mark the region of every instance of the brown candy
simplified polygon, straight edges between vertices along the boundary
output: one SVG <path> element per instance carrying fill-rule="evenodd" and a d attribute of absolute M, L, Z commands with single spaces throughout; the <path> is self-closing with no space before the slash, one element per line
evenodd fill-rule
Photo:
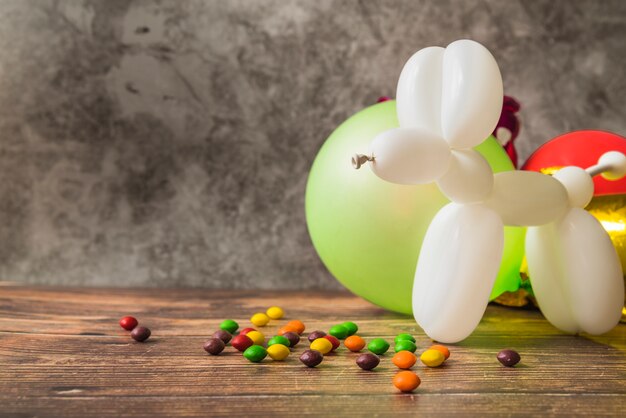
<path fill-rule="evenodd" d="M 366 370 L 371 370 L 378 366 L 380 362 L 380 358 L 374 354 L 367 353 L 361 355 L 357 358 L 356 363 L 361 369 Z"/>
<path fill-rule="evenodd" d="M 319 351 L 313 350 L 305 350 L 299 359 L 302 363 L 308 367 L 315 367 L 321 363 L 323 359 L 323 355 Z"/>
<path fill-rule="evenodd" d="M 204 343 L 203 347 L 205 351 L 212 355 L 217 355 L 221 353 L 224 349 L 225 347 L 225 343 L 220 338 L 214 337 L 215 338 L 211 338 Z"/>
<path fill-rule="evenodd" d="M 214 338 L 219 338 L 225 344 L 226 344 L 231 340 L 232 336 L 228 331 L 222 330 L 221 329 L 217 331 L 211 336 Z"/>
<path fill-rule="evenodd" d="M 137 327 L 133 329 L 131 333 L 131 337 L 135 340 L 139 342 L 143 342 L 145 341 L 150 337 L 151 333 L 150 329 L 149 329 L 145 327 Z"/>
<path fill-rule="evenodd" d="M 290 347 L 294 347 L 298 344 L 300 340 L 300 336 L 295 332 L 287 332 L 283 334 L 283 338 L 284 337 L 288 339 L 290 343 Z"/>
<path fill-rule="evenodd" d="M 308 338 L 309 342 L 313 342 L 315 340 L 319 338 L 322 338 L 327 335 L 326 334 L 325 332 L 318 330 L 311 332 L 308 336 Z"/>
<path fill-rule="evenodd" d="M 520 355 L 516 351 L 512 350 L 503 350 L 498 353 L 497 358 L 500 363 L 506 367 L 514 367 L 521 359 Z"/>

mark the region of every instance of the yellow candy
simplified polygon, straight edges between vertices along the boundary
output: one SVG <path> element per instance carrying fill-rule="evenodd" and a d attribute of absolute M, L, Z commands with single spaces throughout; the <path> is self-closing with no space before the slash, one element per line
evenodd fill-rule
<path fill-rule="evenodd" d="M 257 331 L 249 331 L 246 335 L 252 340 L 255 345 L 261 345 L 265 342 L 265 338 L 263 334 L 261 332 Z"/>
<path fill-rule="evenodd" d="M 250 319 L 251 323 L 255 325 L 256 326 L 261 327 L 266 326 L 270 319 L 265 313 L 256 313 Z"/>
<path fill-rule="evenodd" d="M 332 350 L 333 346 L 331 342 L 328 339 L 324 338 L 316 338 L 310 345 L 310 349 L 318 351 L 322 353 L 322 354 L 326 354 L 330 352 Z"/>
<path fill-rule="evenodd" d="M 272 319 L 279 319 L 283 317 L 284 316 L 284 312 L 282 308 L 275 306 L 271 306 L 273 307 L 268 308 L 266 312 L 267 316 Z"/>
<path fill-rule="evenodd" d="M 281 344 L 275 344 L 267 348 L 267 352 L 270 357 L 274 360 L 278 360 L 279 361 L 284 360 L 290 353 L 290 349 L 285 346 Z"/>
<path fill-rule="evenodd" d="M 437 367 L 441 365 L 445 360 L 445 355 L 438 350 L 434 349 L 429 349 L 421 354 L 420 359 L 425 366 L 433 367 Z"/>

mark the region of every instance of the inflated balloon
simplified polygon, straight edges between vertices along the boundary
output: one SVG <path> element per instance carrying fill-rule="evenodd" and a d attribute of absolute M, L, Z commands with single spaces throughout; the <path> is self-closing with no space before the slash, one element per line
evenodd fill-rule
<path fill-rule="evenodd" d="M 418 255 L 428 226 L 437 212 L 450 202 L 433 183 L 418 185 L 401 185 L 383 181 L 368 170 L 354 171 L 348 161 L 357 149 L 367 150 L 378 134 L 398 127 L 395 101 L 385 101 L 362 110 L 341 124 L 329 137 L 317 155 L 310 172 L 306 189 L 306 213 L 307 225 L 315 248 L 326 267 L 343 285 L 356 294 L 386 309 L 408 314 L 412 313 L 411 292 Z M 517 290 L 521 283 L 519 271 L 523 256 L 524 228 L 505 227 L 504 255 L 491 297 L 495 298 L 504 292 Z M 492 136 L 476 148 L 477 152 L 488 164 L 491 170 L 498 172 L 514 169 L 505 152 Z M 463 153 L 474 152 L 466 149 Z"/>
<path fill-rule="evenodd" d="M 356 155 L 352 160 L 356 169 L 367 161 L 375 174 L 398 183 L 409 179 L 413 183 L 435 180 L 451 202 L 439 211 L 430 225 L 422 246 L 415 274 L 412 301 L 414 318 L 431 338 L 446 343 L 458 342 L 471 334 L 484 314 L 498 269 L 503 247 L 504 225 L 528 226 L 526 250 L 531 282 L 540 307 L 549 321 L 566 332 L 603 333 L 615 326 L 620 318 L 624 288 L 620 263 L 608 236 L 598 221 L 581 208 L 591 199 L 591 176 L 602 173 L 614 180 L 626 174 L 626 157 L 618 152 L 601 155 L 599 162 L 586 170 L 566 168 L 552 176 L 529 172 L 504 172 L 493 175 L 493 181 L 487 181 L 484 166 L 470 149 L 493 130 L 501 113 L 502 81 L 497 64 L 488 50 L 474 41 L 459 40 L 445 48 L 431 47 L 418 52 L 408 60 L 400 77 L 397 94 L 400 128 L 381 134 L 375 139 L 369 155 Z M 413 168 L 427 159 L 425 155 L 432 150 L 440 168 Z M 402 143 L 410 146 L 385 145 L 380 138 L 397 138 L 397 132 L 402 132 Z M 445 142 L 449 147 L 451 162 L 444 158 L 447 152 L 434 145 Z M 474 187 L 467 181 L 475 176 L 478 184 Z M 381 169 L 377 168 L 379 155 L 381 151 Z"/>
<path fill-rule="evenodd" d="M 522 169 L 537 171 L 547 174 L 552 174 L 566 166 L 587 167 L 598 161 L 599 164 L 620 167 L 625 167 L 619 163 L 626 151 L 626 138 L 610 132 L 594 130 L 582 130 L 561 135 L 547 142 L 538 148 L 528 159 Z M 619 171 L 613 172 L 607 172 L 593 178 L 593 198 L 588 205 L 577 204 L 576 206 L 583 207 L 597 219 L 608 233 L 620 259 L 622 271 L 626 271 L 626 179 L 623 172 Z M 622 313 L 622 322 L 626 322 L 626 293 Z M 581 194 L 587 196 L 589 190 Z M 626 284 L 626 274 L 624 280 Z"/>

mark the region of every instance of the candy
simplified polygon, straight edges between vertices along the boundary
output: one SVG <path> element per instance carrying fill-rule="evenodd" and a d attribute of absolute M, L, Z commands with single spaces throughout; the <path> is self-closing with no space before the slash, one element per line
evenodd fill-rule
<path fill-rule="evenodd" d="M 421 382 L 418 376 L 414 373 L 410 371 L 401 371 L 394 376 L 393 381 L 394 386 L 403 392 L 411 392 L 419 386 Z"/>
<path fill-rule="evenodd" d="M 500 363 L 506 367 L 514 367 L 521 359 L 520 354 L 513 350 L 503 350 L 498 353 L 497 358 Z"/>
<path fill-rule="evenodd" d="M 239 351 L 242 352 L 244 351 L 251 346 L 255 344 L 254 343 L 247 335 L 238 335 L 233 338 L 231 342 L 232 347 L 233 347 Z"/>
<path fill-rule="evenodd" d="M 241 335 L 247 335 L 248 332 L 252 331 L 256 331 L 256 329 L 254 328 L 248 327 L 243 329 L 238 333 Z"/>
<path fill-rule="evenodd" d="M 290 353 L 290 351 L 288 347 L 282 344 L 273 344 L 267 348 L 267 354 L 274 360 L 280 361 L 285 359 Z"/>
<path fill-rule="evenodd" d="M 397 344 L 399 341 L 404 340 L 408 340 L 415 343 L 416 342 L 415 338 L 411 335 L 407 333 L 401 333 L 395 337 L 394 342 Z"/>
<path fill-rule="evenodd" d="M 365 342 L 361 337 L 357 335 L 353 335 L 345 339 L 344 344 L 351 352 L 358 352 L 362 350 L 365 346 Z"/>
<path fill-rule="evenodd" d="M 250 318 L 250 322 L 254 325 L 260 327 L 267 325 L 270 320 L 270 318 L 264 313 L 256 313 Z"/>
<path fill-rule="evenodd" d="M 322 338 L 324 338 L 331 342 L 332 346 L 332 347 L 331 351 L 335 351 L 340 345 L 341 344 L 339 340 L 335 337 L 331 335 L 327 335 Z"/>
<path fill-rule="evenodd" d="M 354 335 L 358 331 L 358 327 L 354 322 L 348 321 L 341 324 L 341 325 L 345 327 L 348 331 L 348 336 L 350 336 Z"/>
<path fill-rule="evenodd" d="M 222 330 L 220 329 L 213 334 L 212 337 L 217 338 L 219 338 L 225 344 L 226 344 L 232 339 L 232 335 L 227 331 Z"/>
<path fill-rule="evenodd" d="M 328 340 L 324 338 L 319 338 L 315 340 L 310 344 L 310 348 L 313 350 L 319 351 L 320 353 L 325 354 L 329 353 L 332 349 L 333 348 L 333 344 Z"/>
<path fill-rule="evenodd" d="M 396 353 L 403 351 L 410 351 L 411 353 L 415 352 L 417 348 L 415 343 L 409 340 L 400 340 L 396 342 L 395 347 L 394 349 Z"/>
<path fill-rule="evenodd" d="M 342 325 L 336 325 L 332 327 L 331 327 L 329 331 L 329 334 L 339 339 L 345 339 L 348 335 L 348 329 Z"/>
<path fill-rule="evenodd" d="M 270 319 L 274 319 L 275 320 L 280 319 L 284 316 L 284 312 L 282 308 L 275 306 L 271 306 L 273 307 L 268 308 L 266 312 L 266 314 Z"/>
<path fill-rule="evenodd" d="M 244 350 L 243 356 L 250 361 L 255 363 L 260 362 L 268 355 L 267 350 L 263 347 L 259 345 L 253 345 Z"/>
<path fill-rule="evenodd" d="M 376 354 L 380 355 L 385 353 L 389 348 L 389 343 L 385 340 L 381 338 L 374 338 L 368 345 L 368 350 L 375 354 Z"/>
<path fill-rule="evenodd" d="M 236 332 L 239 327 L 238 323 L 233 320 L 229 319 L 223 321 L 220 325 L 220 329 L 224 330 L 232 334 Z"/>
<path fill-rule="evenodd" d="M 267 346 L 269 347 L 278 344 L 284 345 L 284 346 L 288 347 L 292 346 L 290 341 L 287 337 L 283 336 L 274 336 L 268 341 Z"/>
<path fill-rule="evenodd" d="M 400 351 L 393 356 L 392 361 L 398 368 L 403 369 L 408 369 L 412 367 L 416 362 L 417 358 L 412 352 L 408 351 Z"/>
<path fill-rule="evenodd" d="M 135 340 L 139 342 L 143 342 L 147 340 L 150 337 L 151 333 L 150 329 L 149 329 L 145 327 L 135 327 L 131 332 L 131 337 Z"/>
<path fill-rule="evenodd" d="M 299 335 L 299 334 L 296 327 L 286 325 L 282 327 L 277 331 L 277 335 L 283 335 L 289 332 L 293 332 Z"/>
<path fill-rule="evenodd" d="M 368 353 L 364 353 L 366 354 L 362 354 L 357 358 L 356 363 L 361 369 L 366 370 L 371 370 L 378 366 L 380 362 L 380 358 L 376 355 Z"/>
<path fill-rule="evenodd" d="M 212 355 L 217 355 L 221 353 L 224 349 L 225 348 L 225 344 L 221 339 L 217 338 L 213 337 L 215 338 L 211 338 L 204 343 L 203 347 L 205 351 Z"/>
<path fill-rule="evenodd" d="M 428 349 L 421 354 L 420 359 L 425 366 L 433 367 L 437 367 L 441 365 L 445 360 L 445 356 L 441 351 L 434 349 Z"/>
<path fill-rule="evenodd" d="M 308 338 L 309 342 L 312 342 L 317 339 L 326 336 L 326 333 L 322 331 L 317 330 L 310 333 L 307 338 Z"/>
<path fill-rule="evenodd" d="M 435 344 L 437 345 L 431 345 L 430 349 L 434 349 L 440 351 L 444 356 L 446 360 L 449 358 L 450 354 L 450 352 L 448 348 L 442 345 Z"/>
<path fill-rule="evenodd" d="M 256 331 L 250 331 L 245 335 L 252 340 L 255 345 L 263 345 L 265 341 L 265 337 L 261 332 L 254 330 Z"/>
<path fill-rule="evenodd" d="M 294 347 L 298 344 L 300 340 L 300 337 L 296 332 L 290 331 L 283 334 L 281 335 L 288 339 L 290 343 L 290 347 Z"/>
<path fill-rule="evenodd" d="M 323 355 L 319 351 L 313 350 L 305 350 L 299 359 L 302 363 L 308 367 L 315 367 L 321 363 L 323 359 Z"/>
<path fill-rule="evenodd" d="M 298 320 L 293 320 L 288 322 L 285 326 L 292 327 L 294 331 L 301 335 L 304 331 L 306 327 L 305 327 L 304 323 Z"/>
<path fill-rule="evenodd" d="M 138 324 L 138 323 L 137 319 L 131 316 L 126 316 L 119 320 L 119 322 L 120 326 L 126 330 L 130 331 L 134 329 Z"/>

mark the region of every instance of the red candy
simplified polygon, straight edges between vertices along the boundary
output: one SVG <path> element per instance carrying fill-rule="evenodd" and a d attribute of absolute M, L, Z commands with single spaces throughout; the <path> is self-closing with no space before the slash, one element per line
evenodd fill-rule
<path fill-rule="evenodd" d="M 131 316 L 124 316 L 119 322 L 120 326 L 126 330 L 130 331 L 134 329 L 138 324 L 138 323 L 137 319 Z"/>
<path fill-rule="evenodd" d="M 331 352 L 336 350 L 340 345 L 340 341 L 335 337 L 331 335 L 327 335 L 322 338 L 324 338 L 331 342 L 332 346 Z"/>
<path fill-rule="evenodd" d="M 245 351 L 248 348 L 254 344 L 253 340 L 246 335 L 241 335 L 241 334 L 234 337 L 231 341 L 231 345 L 236 349 L 241 352 Z"/>
<path fill-rule="evenodd" d="M 252 331 L 256 331 L 256 329 L 254 328 L 252 328 L 248 327 L 250 328 L 245 328 L 240 331 L 239 334 L 240 335 L 247 335 L 248 332 Z"/>

